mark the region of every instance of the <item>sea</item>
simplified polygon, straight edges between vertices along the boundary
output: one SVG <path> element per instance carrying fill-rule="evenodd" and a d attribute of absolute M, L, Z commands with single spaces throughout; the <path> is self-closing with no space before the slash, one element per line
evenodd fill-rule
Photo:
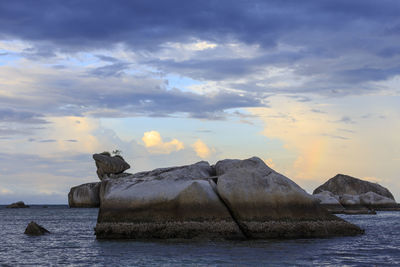
<path fill-rule="evenodd" d="M 279 240 L 226 241 L 190 240 L 96 240 L 93 229 L 96 224 L 98 209 L 76 208 L 72 209 L 62 205 L 35 205 L 25 209 L 8 209 L 0 205 L 0 266 L 7 266 L 400 266 L 400 212 L 379 212 L 375 215 L 339 215 L 343 218 L 365 229 L 365 235 L 349 237 Z M 34 221 L 48 230 L 52 233 L 41 236 L 28 236 L 23 233 L 29 221 Z"/>

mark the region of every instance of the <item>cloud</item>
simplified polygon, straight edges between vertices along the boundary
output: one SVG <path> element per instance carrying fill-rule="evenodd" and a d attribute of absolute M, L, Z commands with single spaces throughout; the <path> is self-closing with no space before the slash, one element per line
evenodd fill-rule
<path fill-rule="evenodd" d="M 349 124 L 353 124 L 357 122 L 353 121 L 351 117 L 347 116 L 343 116 L 340 120 L 336 121 L 339 122 Z"/>
<path fill-rule="evenodd" d="M 379 174 L 363 174 L 359 159 L 362 150 L 370 166 L 380 163 L 380 158 L 386 158 L 385 162 L 392 162 L 388 154 L 397 155 L 396 145 L 400 142 L 391 134 L 398 132 L 395 114 L 389 107 L 398 105 L 400 70 L 400 26 L 400 2 L 393 0 L 322 1 L 218 1 L 114 1 L 110 3 L 91 0 L 77 4 L 68 1 L 37 0 L 33 9 L 28 1 L 0 1 L 0 142 L 2 151 L 9 154 L 14 152 L 39 153 L 43 158 L 59 154 L 90 153 L 118 148 L 129 153 L 129 157 L 141 168 L 157 167 L 161 163 L 187 162 L 199 158 L 193 149 L 178 149 L 181 141 L 191 145 L 198 137 L 188 140 L 181 136 L 177 139 L 162 141 L 152 147 L 146 147 L 135 140 L 123 141 L 118 136 L 118 130 L 106 129 L 100 125 L 107 118 L 119 119 L 137 117 L 179 119 L 196 118 L 198 126 L 206 120 L 240 121 L 240 128 L 254 129 L 264 123 L 263 135 L 279 143 L 286 155 L 268 154 L 278 168 L 296 170 L 287 174 L 306 181 L 337 169 L 355 170 L 363 176 L 384 177 Z M 381 97 L 392 96 L 381 103 L 359 104 L 364 100 L 363 96 Z M 233 111 L 250 109 L 254 117 L 243 116 Z M 394 168 L 380 167 L 387 175 Z M 218 129 L 207 125 L 205 129 L 218 133 Z M 393 129 L 380 135 L 376 129 Z M 358 119 L 370 113 L 375 114 L 363 120 Z M 338 99 L 351 104 L 341 106 Z M 377 116 L 385 116 L 385 120 L 376 121 Z M 344 163 L 336 158 L 351 158 Z M 376 146 L 377 140 L 381 140 L 382 148 Z M 364 171 L 374 172 L 369 166 Z M 143 130 L 136 137 L 139 141 Z"/>
<path fill-rule="evenodd" d="M 11 194 L 14 192 L 6 188 L 1 188 L 0 186 L 0 194 L 3 195 Z"/>
<path fill-rule="evenodd" d="M 85 74 L 86 70 L 59 70 L 49 69 L 35 63 L 29 64 L 25 62 L 17 67 L 1 67 L 0 80 L 4 79 L 5 83 L 0 86 L 0 103 L 5 107 L 0 112 L 0 119 L 8 121 L 17 120 L 27 123 L 45 123 L 43 116 L 82 116 L 86 114 L 103 117 L 159 116 L 157 117 L 176 116 L 213 119 L 225 119 L 225 110 L 233 108 L 260 106 L 264 106 L 263 97 L 258 96 L 251 93 L 241 94 L 227 90 L 221 90 L 217 92 L 205 94 L 183 91 L 175 88 L 167 89 L 165 80 L 161 78 L 136 75 L 126 75 L 122 80 L 113 74 L 89 77 Z M 20 72 L 19 68 L 24 69 L 24 74 Z M 4 96 L 1 92 L 7 92 Z M 24 109 L 29 111 L 19 111 Z"/>
<path fill-rule="evenodd" d="M 54 139 L 44 139 L 46 140 L 41 140 L 37 142 L 46 143 L 53 143 L 58 141 Z"/>
<path fill-rule="evenodd" d="M 213 151 L 213 149 L 210 149 L 202 140 L 198 139 L 196 142 L 191 145 L 194 150 L 199 157 L 204 159 L 205 158 L 209 157 Z"/>
<path fill-rule="evenodd" d="M 105 128 L 91 119 L 70 117 L 52 121 L 50 125 L 58 129 L 47 129 L 48 132 L 37 133 L 38 137 L 55 135 L 60 137 L 54 142 L 48 143 L 32 142 L 22 139 L 0 141 L 1 148 L 0 157 L 0 179 L 1 183 L 0 190 L 5 189 L 0 194 L 0 203 L 5 204 L 22 199 L 31 203 L 67 203 L 67 195 L 71 187 L 84 183 L 97 181 L 96 168 L 91 154 L 95 152 L 110 151 L 117 149 L 122 150 L 122 155 L 131 165 L 130 173 L 182 164 L 191 164 L 198 159 L 193 151 L 182 149 L 183 143 L 178 141 L 162 142 L 150 142 L 150 147 L 138 143 L 135 139 L 122 141 L 112 129 Z M 64 137 L 74 134 L 82 143 L 64 141 Z M 96 140 L 95 145 L 90 143 L 92 139 Z M 173 155 L 166 154 L 170 150 Z M 77 119 L 81 123 L 76 123 Z"/>
<path fill-rule="evenodd" d="M 400 57 L 398 32 L 400 5 L 397 1 L 389 0 L 378 3 L 374 1 L 340 1 L 334 5 L 316 0 L 305 3 L 268 1 L 233 2 L 229 1 L 193 1 L 189 4 L 176 1 L 161 3 L 152 1 L 140 2 L 113 1 L 112 5 L 106 2 L 86 1 L 78 6 L 71 3 L 59 3 L 43 0 L 36 3 L 38 9 L 31 9 L 26 2 L 0 4 L 0 39 L 9 42 L 0 46 L 5 48 L 5 52 L 31 59 L 67 62 L 68 57 L 83 63 L 82 58 L 95 58 L 107 63 L 99 66 L 85 63 L 88 75 L 99 77 L 120 77 L 143 66 L 148 70 L 166 74 L 173 73 L 200 81 L 218 83 L 218 87 L 246 92 L 283 93 L 310 92 L 332 96 L 377 92 L 383 90 L 382 86 L 373 86 L 378 82 L 390 80 L 400 73 L 399 61 Z M 11 47 L 10 42 L 22 42 L 18 49 Z M 47 9 L 54 16 L 42 16 Z"/>
<path fill-rule="evenodd" d="M 149 151 L 150 152 L 156 154 L 169 154 L 175 151 L 178 151 L 184 149 L 184 144 L 180 141 L 176 139 L 174 139 L 168 142 L 164 142 L 161 137 L 160 133 L 156 131 L 148 131 L 150 132 L 145 132 L 142 138 L 143 143 L 144 142 L 145 146 Z"/>
<path fill-rule="evenodd" d="M 338 173 L 343 173 L 358 177 L 381 177 L 382 184 L 393 185 L 392 191 L 399 192 L 399 188 L 396 184 L 398 173 L 398 163 L 393 156 L 398 154 L 399 148 L 399 137 L 396 133 L 400 130 L 398 123 L 393 123 L 399 119 L 397 97 L 391 101 L 392 96 L 381 97 L 373 96 L 359 96 L 356 102 L 354 98 L 318 101 L 324 108 L 325 113 L 313 112 L 311 107 L 315 105 L 314 99 L 309 102 L 298 102 L 292 99 L 283 97 L 270 97 L 270 108 L 262 108 L 248 109 L 252 114 L 257 115 L 264 124 L 263 135 L 267 138 L 267 142 L 275 141 L 280 143 L 282 149 L 269 151 L 268 157 L 272 159 L 278 170 L 299 183 L 310 191 Z M 388 120 L 394 122 L 390 124 L 376 116 L 371 117 L 370 121 L 361 118 L 367 110 L 373 114 L 380 113 L 382 109 L 370 103 L 385 103 L 385 110 Z M 350 118 L 360 118 L 357 122 Z M 386 129 L 383 134 L 382 127 Z M 338 117 L 343 119 L 338 121 Z"/>
<path fill-rule="evenodd" d="M 9 108 L 0 108 L 0 122 L 14 122 L 26 124 L 42 124 L 49 123 L 44 119 L 44 115 L 32 112 L 27 111 L 17 110 Z"/>
<path fill-rule="evenodd" d="M 330 113 L 315 112 L 310 107 L 314 103 L 304 102 L 298 102 L 292 99 L 284 97 L 275 97 L 271 99 L 271 108 L 248 109 L 251 113 L 258 116 L 266 124 L 263 133 L 267 138 L 281 140 L 282 144 L 288 155 L 286 156 L 290 163 L 279 163 L 270 155 L 271 158 L 275 160 L 275 165 L 279 167 L 283 165 L 286 166 L 288 176 L 296 179 L 307 180 L 320 179 L 323 177 L 317 177 L 322 169 L 331 169 L 334 164 L 330 162 L 331 168 L 326 168 L 327 153 L 332 153 L 332 149 L 337 146 L 342 147 L 349 137 L 342 135 L 345 133 L 337 133 L 337 125 L 339 122 L 333 120 L 334 115 Z M 346 124 L 347 121 L 340 121 L 341 124 Z"/>
<path fill-rule="evenodd" d="M 128 63 L 119 62 L 115 63 L 99 67 L 89 70 L 89 74 L 94 75 L 92 76 L 107 77 L 113 76 L 114 77 L 119 77 L 124 74 L 124 70 L 126 70 L 129 66 L 130 64 Z"/>

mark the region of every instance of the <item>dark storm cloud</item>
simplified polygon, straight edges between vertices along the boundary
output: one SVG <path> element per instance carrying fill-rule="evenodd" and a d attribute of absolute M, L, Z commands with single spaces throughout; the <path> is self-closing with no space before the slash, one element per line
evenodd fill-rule
<path fill-rule="evenodd" d="M 321 40 L 306 40 L 312 34 L 321 31 L 338 33 L 341 38 L 350 29 L 358 27 L 359 32 L 353 32 L 353 36 L 347 36 L 347 40 L 356 39 L 364 33 L 378 31 L 380 35 L 395 35 L 399 33 L 399 15 L 400 3 L 395 0 L 371 1 L 366 0 L 354 1 L 246 1 L 151 1 L 63 1 L 39 0 L 34 2 L 30 1 L 1 1 L 0 6 L 0 36 L 4 38 L 14 38 L 42 42 L 50 42 L 68 50 L 76 49 L 80 50 L 95 47 L 103 48 L 118 43 L 124 43 L 134 48 L 157 49 L 160 44 L 170 41 L 184 41 L 194 37 L 217 42 L 228 39 L 235 39 L 245 43 L 256 43 L 265 47 L 274 46 L 279 39 L 290 37 L 290 34 L 298 34 L 299 40 L 293 42 L 315 42 L 315 48 L 322 48 Z"/>
<path fill-rule="evenodd" d="M 225 109 L 233 108 L 263 106 L 267 96 L 279 93 L 296 97 L 298 101 L 309 101 L 298 93 L 316 93 L 335 96 L 368 92 L 380 89 L 367 83 L 386 80 L 400 73 L 400 16 L 400 2 L 395 0 L 374 1 L 370 0 L 348 1 L 343 0 L 329 1 L 324 0 L 304 1 L 156 1 L 64 1 L 39 0 L 34 1 L 0 1 L 0 40 L 25 40 L 32 46 L 23 51 L 21 56 L 31 59 L 56 58 L 60 53 L 74 56 L 78 52 L 93 53 L 95 58 L 106 65 L 93 65 L 75 77 L 64 76 L 62 70 L 68 66 L 52 63 L 53 68 L 61 72 L 52 79 L 44 76 L 35 86 L 40 89 L 30 100 L 1 96 L 0 102 L 7 106 L 23 108 L 34 111 L 39 110 L 47 115 L 80 115 L 88 111 L 93 115 L 114 117 L 135 115 L 168 116 L 178 113 L 186 113 L 195 118 L 223 118 Z M 200 95 L 178 90 L 167 90 L 161 80 L 128 85 L 110 81 L 114 79 L 128 79 L 132 72 L 133 66 L 166 74 L 171 73 L 204 82 L 213 81 L 224 89 L 215 94 Z M 215 48 L 196 52 L 185 58 L 179 57 L 179 48 L 168 50 L 168 43 L 192 43 L 200 40 L 218 44 Z M 276 86 L 286 75 L 272 80 L 266 76 L 266 67 L 273 67 L 285 70 L 297 81 L 306 78 L 302 83 L 288 83 L 288 87 Z M 234 50 L 226 52 L 228 43 L 257 46 L 257 52 L 243 57 L 236 54 Z M 135 54 L 135 59 L 118 59 L 112 53 L 100 54 L 99 50 L 103 51 L 117 46 Z M 148 78 L 156 79 L 153 74 L 148 74 Z M 27 120 L 41 120 L 39 116 Z M 164 51 L 168 56 L 159 56 Z"/>

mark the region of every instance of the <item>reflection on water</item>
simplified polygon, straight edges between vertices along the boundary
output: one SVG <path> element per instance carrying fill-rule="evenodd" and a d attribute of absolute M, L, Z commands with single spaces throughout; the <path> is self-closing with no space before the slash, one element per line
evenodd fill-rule
<path fill-rule="evenodd" d="M 176 265 L 319 265 L 347 265 L 351 266 L 360 265 L 400 265 L 400 212 L 379 212 L 376 216 L 366 215 L 341 215 L 341 217 L 366 229 L 366 234 L 361 236 L 318 239 L 277 240 L 251 241 L 195 241 L 186 240 L 164 241 L 99 241 L 95 239 L 93 228 L 97 218 L 98 209 L 70 209 L 65 206 L 49 206 L 45 208 L 37 206 L 27 209 L 10 209 L 0 206 L 0 264 L 12 266 L 23 264 L 32 265 L 62 265 L 89 266 Z M 23 234 L 26 226 L 32 220 L 49 230 L 52 234 L 36 237 L 31 237 Z"/>

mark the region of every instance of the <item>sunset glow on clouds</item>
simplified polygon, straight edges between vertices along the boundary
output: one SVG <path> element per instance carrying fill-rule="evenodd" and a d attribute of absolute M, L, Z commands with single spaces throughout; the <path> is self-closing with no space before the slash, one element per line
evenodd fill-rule
<path fill-rule="evenodd" d="M 212 165 L 219 159 L 258 156 L 277 171 L 285 174 L 309 192 L 329 178 L 342 173 L 375 181 L 387 187 L 400 199 L 400 49 L 399 20 L 400 4 L 396 1 L 284 1 L 249 1 L 245 2 L 217 1 L 164 2 L 158 1 L 100 3 L 96 1 L 84 1 L 77 6 L 70 2 L 35 0 L 35 7 L 28 1 L 3 1 L 0 7 L 0 203 L 22 200 L 39 203 L 66 203 L 69 188 L 82 183 L 96 181 L 95 166 L 90 154 L 119 149 L 132 167 L 129 172 L 186 164 L 207 159 Z"/>
<path fill-rule="evenodd" d="M 202 140 L 198 139 L 192 146 L 198 156 L 202 158 L 207 158 L 212 152 L 212 151 Z"/>
<path fill-rule="evenodd" d="M 163 141 L 160 135 L 157 131 L 152 131 L 148 132 L 145 132 L 143 137 L 142 138 L 143 141 L 146 147 L 151 153 L 168 154 L 169 154 L 174 151 L 178 151 L 184 149 L 184 144 L 178 140 L 174 139 L 168 142 L 163 142 Z"/>

